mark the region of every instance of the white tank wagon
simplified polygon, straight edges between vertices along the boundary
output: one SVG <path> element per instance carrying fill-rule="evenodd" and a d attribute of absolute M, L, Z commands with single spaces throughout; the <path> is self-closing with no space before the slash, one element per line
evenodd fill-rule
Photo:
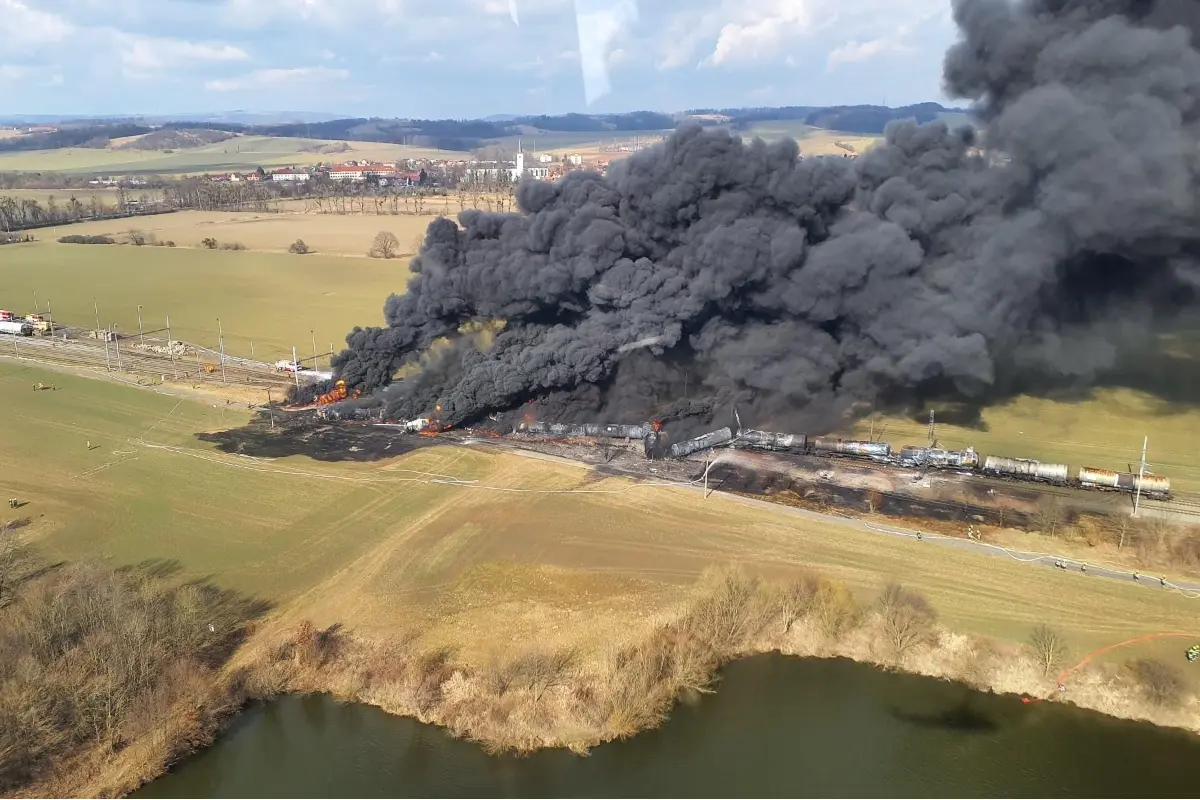
<path fill-rule="evenodd" d="M 674 458 L 682 458 L 697 452 L 715 447 L 730 442 L 733 438 L 733 432 L 729 427 L 725 427 L 696 438 L 675 443 L 669 449 L 669 455 Z"/>
<path fill-rule="evenodd" d="M 901 449 L 898 459 L 901 465 L 912 467 L 977 469 L 980 465 L 980 459 L 977 453 L 971 448 L 959 451 L 920 447 L 908 446 Z"/>
<path fill-rule="evenodd" d="M 891 448 L 889 443 L 847 440 L 831 437 L 815 437 L 811 442 L 812 449 L 824 453 L 872 459 L 879 461 L 888 461 L 891 457 Z"/>
<path fill-rule="evenodd" d="M 1142 494 L 1152 498 L 1168 498 L 1170 494 L 1170 479 L 1164 476 L 1146 473 L 1140 477 L 1135 473 L 1125 473 L 1087 467 L 1080 467 L 1078 474 L 1079 485 L 1084 488 L 1134 493 L 1139 490 Z"/>
<path fill-rule="evenodd" d="M 28 322 L 11 320 L 12 321 L 0 321 L 0 334 L 20 336 L 33 336 L 34 326 Z"/>
<path fill-rule="evenodd" d="M 1003 477 L 1046 482 L 1058 485 L 1066 485 L 1069 481 L 1069 467 L 1065 464 L 1044 463 L 1029 459 L 1018 459 L 994 456 L 989 456 L 985 459 L 983 470 L 985 474 Z"/>
<path fill-rule="evenodd" d="M 807 437 L 802 434 L 790 434 L 775 432 L 755 430 L 744 430 L 739 433 L 734 442 L 735 446 L 742 445 L 770 450 L 805 451 L 807 443 Z"/>

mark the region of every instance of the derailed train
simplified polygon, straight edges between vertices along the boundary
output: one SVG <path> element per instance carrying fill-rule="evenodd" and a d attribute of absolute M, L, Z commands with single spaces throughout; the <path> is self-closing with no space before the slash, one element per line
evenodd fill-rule
<path fill-rule="evenodd" d="M 854 459 L 925 470 L 953 470 L 1012 480 L 1028 481 L 1104 491 L 1137 492 L 1154 499 L 1171 499 L 1170 478 L 1149 473 L 1124 473 L 1082 466 L 1073 479 L 1068 465 L 989 455 L 982 459 L 974 449 L 950 450 L 934 447 L 905 446 L 897 452 L 887 443 L 785 433 L 742 428 L 740 416 L 734 411 L 736 425 L 721 428 L 694 438 L 672 443 L 664 453 L 659 449 L 659 426 L 650 422 L 640 425 L 618 424 L 580 424 L 524 422 L 513 428 L 512 433 L 575 438 L 611 438 L 642 441 L 647 458 L 669 457 L 678 459 L 718 447 L 747 448 L 777 452 Z M 431 423 L 426 418 L 404 423 L 409 432 L 423 432 Z"/>

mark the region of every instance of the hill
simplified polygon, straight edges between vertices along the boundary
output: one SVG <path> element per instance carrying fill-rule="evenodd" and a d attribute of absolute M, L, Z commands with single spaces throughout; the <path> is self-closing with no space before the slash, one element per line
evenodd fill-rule
<path fill-rule="evenodd" d="M 201 129 L 164 129 L 155 132 L 137 136 L 121 141 L 113 141 L 110 146 L 120 150 L 133 150 L 158 151 L 193 148 L 225 141 L 235 136 L 230 132 Z"/>
<path fill-rule="evenodd" d="M 534 139 L 539 149 L 548 150 L 620 138 L 661 135 L 689 118 L 705 125 L 725 125 L 744 132 L 764 122 L 787 122 L 849 134 L 879 136 L 891 120 L 915 119 L 920 123 L 942 118 L 958 125 L 969 119 L 964 110 L 945 108 L 935 102 L 901 107 L 865 106 L 698 109 L 677 113 L 641 111 L 618 114 L 579 114 L 518 116 L 463 120 L 358 118 L 263 124 L 215 120 L 171 120 L 153 126 L 146 119 L 96 120 L 62 123 L 57 130 L 0 138 L 0 152 L 77 148 L 102 149 L 117 139 L 154 134 L 166 143 L 187 141 L 185 134 L 204 130 L 206 137 L 217 131 L 230 135 L 394 144 L 431 150 L 467 151 L 497 145 L 510 150 L 517 137 Z M 192 146 L 187 144 L 166 145 L 164 149 Z"/>
<path fill-rule="evenodd" d="M 365 142 L 338 142 L 325 140 L 253 135 L 237 135 L 218 142 L 191 147 L 175 152 L 165 152 L 155 149 L 134 149 L 109 143 L 99 147 L 69 147 L 28 151 L 4 152 L 0 145 L 0 171 L 119 174 L 129 175 L 174 174 L 250 170 L 260 166 L 264 167 L 313 164 L 334 160 L 330 154 L 339 154 L 337 160 L 356 158 L 381 161 L 434 158 L 463 158 L 466 154 L 387 143 Z"/>

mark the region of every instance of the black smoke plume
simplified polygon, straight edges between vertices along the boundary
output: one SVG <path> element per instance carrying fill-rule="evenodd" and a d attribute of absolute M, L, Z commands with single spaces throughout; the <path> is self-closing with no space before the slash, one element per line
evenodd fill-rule
<path fill-rule="evenodd" d="M 986 133 L 934 124 L 892 124 L 882 145 L 858 159 L 799 158 L 795 142 L 745 144 L 733 134 L 686 124 L 662 144 L 613 165 L 609 175 L 573 174 L 556 184 L 528 181 L 518 187 L 519 214 L 468 212 L 430 225 L 406 293 L 388 298 L 385 328 L 355 329 L 334 371 L 403 419 L 438 411 L 445 424 L 462 424 L 532 404 L 540 419 L 638 421 L 650 418 L 705 421 L 737 402 L 758 426 L 811 430 L 830 425 L 853 403 L 879 395 L 951 390 L 965 397 L 1066 379 L 1086 381 L 1111 368 L 1122 352 L 1144 346 L 1162 322 L 1196 304 L 1200 223 L 1197 182 L 1200 69 L 1196 2 L 1107 0 L 955 0 L 952 8 L 962 36 L 944 60 L 948 93 L 974 101 Z M 487 344 L 463 326 L 501 320 L 505 327 Z M 393 384 L 395 371 L 419 358 L 418 373 Z"/>

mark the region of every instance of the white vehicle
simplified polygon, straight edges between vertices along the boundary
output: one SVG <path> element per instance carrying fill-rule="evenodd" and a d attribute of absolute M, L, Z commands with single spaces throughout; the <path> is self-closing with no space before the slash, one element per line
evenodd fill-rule
<path fill-rule="evenodd" d="M 32 336 L 34 328 L 30 323 L 22 321 L 0 321 L 0 334 L 16 335 L 21 336 Z"/>
<path fill-rule="evenodd" d="M 308 369 L 305 365 L 288 360 L 282 360 L 275 362 L 275 368 L 280 371 L 291 372 L 301 372 Z"/>

